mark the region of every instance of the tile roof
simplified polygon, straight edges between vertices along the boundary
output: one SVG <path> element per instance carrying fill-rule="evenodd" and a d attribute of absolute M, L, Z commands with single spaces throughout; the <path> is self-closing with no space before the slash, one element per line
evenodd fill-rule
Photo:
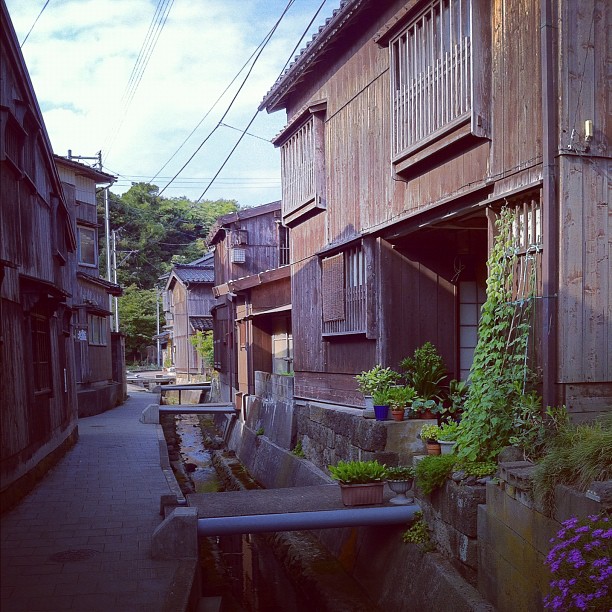
<path fill-rule="evenodd" d="M 195 266 L 183 264 L 178 264 L 173 267 L 173 271 L 180 280 L 184 282 L 188 282 L 192 283 L 196 282 L 205 283 L 214 283 L 214 270 L 208 266 Z"/>
<path fill-rule="evenodd" d="M 209 331 L 213 330 L 213 321 L 212 317 L 191 316 L 189 319 L 192 328 L 196 331 Z"/>

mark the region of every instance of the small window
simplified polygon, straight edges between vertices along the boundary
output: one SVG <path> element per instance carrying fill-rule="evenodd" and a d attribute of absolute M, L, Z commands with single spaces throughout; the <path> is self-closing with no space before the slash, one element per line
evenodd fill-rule
<path fill-rule="evenodd" d="M 79 243 L 78 253 L 79 259 L 79 264 L 90 266 L 97 266 L 97 260 L 96 235 L 96 230 L 92 228 L 78 227 Z"/>
<path fill-rule="evenodd" d="M 321 263 L 322 267 L 323 334 L 366 333 L 366 292 L 365 261 L 363 249 L 359 246 L 330 257 L 324 258 Z"/>
<path fill-rule="evenodd" d="M 88 339 L 90 345 L 99 346 L 107 346 L 107 318 L 98 315 L 88 314 Z"/>
<path fill-rule="evenodd" d="M 278 225 L 279 235 L 279 266 L 289 265 L 290 261 L 289 232 L 289 228 L 281 224 Z"/>
<path fill-rule="evenodd" d="M 289 374 L 293 373 L 293 350 L 292 335 L 287 333 L 281 333 L 279 334 L 275 334 L 272 339 L 273 357 L 273 374 Z"/>
<path fill-rule="evenodd" d="M 51 344 L 49 318 L 36 314 L 31 316 L 32 346 L 32 360 L 34 375 L 33 385 L 35 394 L 39 394 L 50 393 L 52 389 L 52 377 Z"/>

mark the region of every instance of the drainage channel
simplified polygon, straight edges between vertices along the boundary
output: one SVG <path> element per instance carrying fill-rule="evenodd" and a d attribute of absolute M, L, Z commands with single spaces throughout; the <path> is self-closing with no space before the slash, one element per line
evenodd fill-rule
<path fill-rule="evenodd" d="M 306 612 L 314 608 L 303 593 L 299 593 L 287 575 L 284 565 L 279 562 L 264 536 L 246 534 L 240 535 L 200 538 L 200 569 L 202 598 L 198 610 L 217 610 L 221 612 L 250 612 L 291 610 L 297 612 Z M 166 416 L 163 420 L 175 419 L 175 436 L 168 432 L 170 428 L 167 423 L 165 429 L 169 447 L 171 462 L 185 493 L 193 492 L 198 493 L 214 492 L 224 490 L 213 462 L 213 450 L 222 446 L 222 440 L 214 429 L 211 419 L 196 415 L 178 415 L 174 417 Z"/>

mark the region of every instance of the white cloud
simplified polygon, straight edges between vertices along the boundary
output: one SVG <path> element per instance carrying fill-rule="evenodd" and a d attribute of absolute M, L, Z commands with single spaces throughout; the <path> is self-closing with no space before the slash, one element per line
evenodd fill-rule
<path fill-rule="evenodd" d="M 76 155 L 94 155 L 102 148 L 108 170 L 129 178 L 120 185 L 153 176 L 170 158 L 216 100 L 278 18 L 286 4 L 284 0 L 176 0 L 128 109 L 122 97 L 157 6 L 157 0 L 51 0 L 22 49 L 55 151 L 65 155 L 69 148 Z M 246 136 L 206 198 L 228 197 L 248 206 L 280 198 L 279 154 L 271 144 Z M 275 80 L 321 0 L 296 0 L 260 60 L 224 122 L 243 129 Z M 164 195 L 198 198 L 240 135 L 223 126 L 210 138 L 176 182 Z M 173 175 L 217 124 L 243 78 L 244 72 L 185 146 L 160 174 L 165 177 Z M 19 0 L 6 0 L 19 40 L 23 39 L 43 6 Z M 284 112 L 267 115 L 263 112 L 248 131 L 271 139 L 285 123 Z M 316 22 L 320 26 L 340 0 L 329 0 Z M 245 185 L 245 176 L 266 189 Z M 159 179 L 153 181 L 161 187 L 168 181 Z"/>

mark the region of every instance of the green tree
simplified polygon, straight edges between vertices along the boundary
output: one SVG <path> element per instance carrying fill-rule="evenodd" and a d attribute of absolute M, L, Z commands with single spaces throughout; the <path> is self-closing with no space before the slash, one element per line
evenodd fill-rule
<path fill-rule="evenodd" d="M 233 200 L 206 201 L 195 203 L 183 197 L 175 198 L 160 197 L 158 187 L 147 183 L 137 183 L 121 196 L 111 193 L 109 199 L 110 224 L 117 236 L 117 275 L 119 284 L 126 286 L 133 284 L 144 289 L 150 289 L 156 285 L 160 276 L 168 272 L 174 263 L 185 263 L 201 257 L 206 251 L 205 239 L 217 218 L 239 209 L 237 202 Z M 105 238 L 101 235 L 100 246 L 102 271 L 106 269 Z M 98 203 L 98 214 L 101 224 L 104 217 L 104 202 L 101 194 Z"/>
<path fill-rule="evenodd" d="M 214 352 L 213 335 L 212 331 L 198 331 L 190 337 L 190 343 L 194 346 L 197 353 L 202 359 L 206 368 L 213 368 L 214 364 Z"/>
<path fill-rule="evenodd" d="M 153 344 L 153 337 L 157 331 L 156 310 L 156 289 L 143 290 L 133 284 L 124 289 L 124 293 L 119 299 L 119 307 L 120 329 L 126 336 L 126 361 L 143 361 L 146 357 L 146 348 Z"/>

